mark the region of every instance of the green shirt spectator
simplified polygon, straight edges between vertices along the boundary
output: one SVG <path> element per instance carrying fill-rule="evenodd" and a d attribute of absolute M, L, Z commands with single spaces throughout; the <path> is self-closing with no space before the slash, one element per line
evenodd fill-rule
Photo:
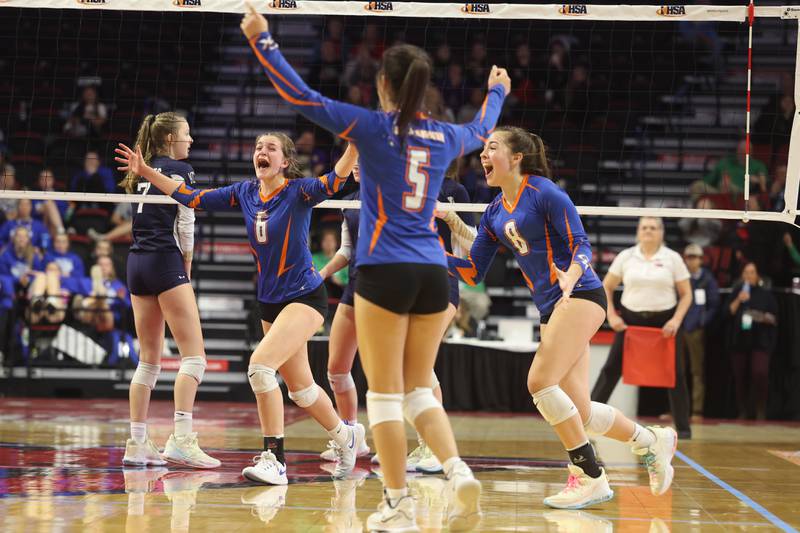
<path fill-rule="evenodd" d="M 334 231 L 326 231 L 323 232 L 320 244 L 320 251 L 316 253 L 312 254 L 312 261 L 315 268 L 318 272 L 333 259 L 336 253 L 338 246 L 337 236 Z M 342 287 L 346 286 L 349 278 L 347 266 L 331 276 L 330 280 L 335 284 Z"/>
<path fill-rule="evenodd" d="M 716 165 L 710 174 L 706 175 L 703 180 L 706 184 L 720 192 L 741 192 L 744 188 L 745 160 L 745 142 L 741 141 L 738 146 L 736 155 L 723 157 Z M 767 168 L 764 163 L 751 157 L 750 162 L 751 185 L 758 185 L 759 192 L 768 192 L 766 181 Z"/>

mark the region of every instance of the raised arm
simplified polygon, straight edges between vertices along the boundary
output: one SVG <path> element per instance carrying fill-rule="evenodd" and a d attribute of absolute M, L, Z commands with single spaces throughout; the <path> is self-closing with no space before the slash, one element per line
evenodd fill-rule
<path fill-rule="evenodd" d="M 258 60 L 264 68 L 269 79 L 278 93 L 289 106 L 309 119 L 342 138 L 351 141 L 370 134 L 370 123 L 375 114 L 367 109 L 333 100 L 323 96 L 309 87 L 283 57 L 269 30 L 267 20 L 252 7 L 249 3 L 248 10 L 241 23 L 241 28 Z"/>
<path fill-rule="evenodd" d="M 353 144 L 349 144 L 345 152 L 335 165 L 334 170 L 317 178 L 304 178 L 300 180 L 303 201 L 307 204 L 314 205 L 332 196 L 343 188 L 357 161 L 358 152 Z"/>
<path fill-rule="evenodd" d="M 120 142 L 119 147 L 114 151 L 119 155 L 114 158 L 121 166 L 117 169 L 124 172 L 131 171 L 144 178 L 150 182 L 164 194 L 170 196 L 183 205 L 191 209 L 214 210 L 230 210 L 238 208 L 238 201 L 236 197 L 236 184 L 216 189 L 208 189 L 204 190 L 196 189 L 174 180 L 158 172 L 144 162 L 140 147 L 137 146 L 135 151 Z"/>
<path fill-rule="evenodd" d="M 450 273 L 469 285 L 473 286 L 482 281 L 497 251 L 498 245 L 497 237 L 488 229 L 484 215 L 479 226 L 477 234 L 472 243 L 468 257 L 464 259 L 448 254 L 448 266 Z"/>
<path fill-rule="evenodd" d="M 453 144 L 459 151 L 458 156 L 480 149 L 494 128 L 500 115 L 505 97 L 510 91 L 510 79 L 505 69 L 493 66 L 488 79 L 488 93 L 484 100 L 483 104 L 471 122 L 463 125 L 454 126 L 456 140 Z"/>

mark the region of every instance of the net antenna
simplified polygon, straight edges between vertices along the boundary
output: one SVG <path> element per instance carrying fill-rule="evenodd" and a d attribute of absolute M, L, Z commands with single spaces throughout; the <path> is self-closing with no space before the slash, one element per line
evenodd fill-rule
<path fill-rule="evenodd" d="M 698 209 L 659 207 L 597 206 L 577 206 L 581 215 L 638 217 L 648 216 L 778 221 L 793 224 L 797 215 L 798 191 L 800 184 L 800 124 L 795 110 L 791 132 L 784 197 L 785 207 L 782 212 L 752 211 L 747 210 L 750 176 L 750 108 L 752 61 L 752 33 L 755 20 L 773 18 L 788 20 L 800 20 L 800 6 L 757 6 L 753 4 L 738 6 L 692 5 L 624 5 L 556 4 L 522 5 L 473 2 L 458 3 L 393 2 L 288 0 L 272 0 L 258 3 L 268 16 L 287 17 L 317 15 L 371 17 L 443 18 L 468 20 L 485 19 L 570 21 L 578 25 L 583 21 L 623 21 L 674 24 L 682 21 L 695 22 L 745 22 L 749 23 L 747 75 L 746 142 L 746 169 L 743 196 L 745 204 L 744 210 L 724 209 Z M 134 3 L 108 0 L 4 0 L 0 5 L 0 13 L 7 8 L 32 8 L 131 11 L 245 13 L 243 0 L 138 0 Z M 174 201 L 169 198 L 111 194 L 55 193 L 25 192 L 0 190 L 0 198 L 56 199 L 82 201 L 111 202 L 167 203 Z M 800 39 L 797 40 L 794 80 L 794 101 L 800 103 Z M 441 210 L 482 212 L 487 204 L 441 204 Z M 325 201 L 317 207 L 359 207 L 359 202 Z"/>

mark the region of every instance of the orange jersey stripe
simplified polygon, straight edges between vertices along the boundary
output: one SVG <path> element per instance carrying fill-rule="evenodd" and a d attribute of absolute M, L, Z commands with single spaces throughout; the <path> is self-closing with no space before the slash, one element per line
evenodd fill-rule
<path fill-rule="evenodd" d="M 381 191 L 380 186 L 377 187 L 378 199 L 378 219 L 375 228 L 373 232 L 369 250 L 369 254 L 371 255 L 377 243 L 384 226 L 388 220 L 388 218 L 384 210 L 382 194 Z"/>
<path fill-rule="evenodd" d="M 548 268 L 550 272 L 550 281 L 551 285 L 556 283 L 557 279 L 556 273 L 553 266 L 553 251 L 552 247 L 548 228 L 545 222 L 545 229 L 546 245 L 548 264 Z"/>
<path fill-rule="evenodd" d="M 532 282 L 528 276 L 527 276 L 523 270 L 520 270 L 528 288 L 532 291 L 534 291 L 534 286 Z"/>
<path fill-rule="evenodd" d="M 564 210 L 564 216 L 566 228 L 567 233 L 569 242 L 569 248 L 572 252 L 573 248 L 573 245 L 574 241 L 573 236 L 569 222 L 566 210 L 566 207 Z"/>
<path fill-rule="evenodd" d="M 297 88 L 292 85 L 289 81 L 284 78 L 282 74 L 275 69 L 259 52 L 256 46 L 257 36 L 250 39 L 249 43 L 252 49 L 256 52 L 256 56 L 261 64 L 266 68 L 274 75 L 294 91 L 297 93 L 301 92 Z"/>
<path fill-rule="evenodd" d="M 352 123 L 344 130 L 340 133 L 337 135 L 341 138 L 348 141 L 348 142 L 352 142 L 353 139 L 348 136 L 348 135 L 352 130 L 358 121 L 358 119 L 354 119 Z"/>
<path fill-rule="evenodd" d="M 527 186 L 528 180 L 528 176 L 525 176 L 518 191 L 515 199 L 513 205 L 509 206 L 506 201 L 505 197 L 502 198 L 503 205 L 507 212 L 512 213 L 516 209 L 525 187 Z"/>
<path fill-rule="evenodd" d="M 189 195 L 192 193 L 192 189 L 186 188 L 188 187 L 184 184 L 186 183 L 181 183 L 178 188 L 177 191 L 182 194 L 186 194 Z"/>
<path fill-rule="evenodd" d="M 470 256 L 468 259 L 470 262 L 470 267 L 455 267 L 461 277 L 468 285 L 473 286 L 477 285 L 476 280 L 478 274 L 477 269 Z"/>
<path fill-rule="evenodd" d="M 291 269 L 294 265 L 285 266 L 286 259 L 289 241 L 290 232 L 291 224 L 292 220 L 290 215 L 287 227 L 281 253 L 278 272 L 278 277 L 280 277 Z"/>
<path fill-rule="evenodd" d="M 257 265 L 257 271 L 260 275 L 261 271 L 261 266 L 259 258 L 257 253 L 253 247 L 249 245 L 250 250 L 254 257 Z"/>
<path fill-rule="evenodd" d="M 210 190 L 202 190 L 196 197 L 191 200 L 188 206 L 188 207 L 192 208 L 196 208 L 199 206 L 202 196 L 206 194 Z M 210 189 L 213 190 L 215 189 Z"/>

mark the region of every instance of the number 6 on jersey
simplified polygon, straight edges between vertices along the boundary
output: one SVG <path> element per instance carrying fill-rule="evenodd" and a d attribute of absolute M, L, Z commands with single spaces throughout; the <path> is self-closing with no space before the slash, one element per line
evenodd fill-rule
<path fill-rule="evenodd" d="M 408 147 L 405 181 L 412 187 L 411 193 L 403 193 L 403 208 L 408 211 L 415 212 L 421 211 L 424 205 L 426 196 L 429 176 L 425 169 L 429 164 L 429 150 L 425 148 Z"/>

